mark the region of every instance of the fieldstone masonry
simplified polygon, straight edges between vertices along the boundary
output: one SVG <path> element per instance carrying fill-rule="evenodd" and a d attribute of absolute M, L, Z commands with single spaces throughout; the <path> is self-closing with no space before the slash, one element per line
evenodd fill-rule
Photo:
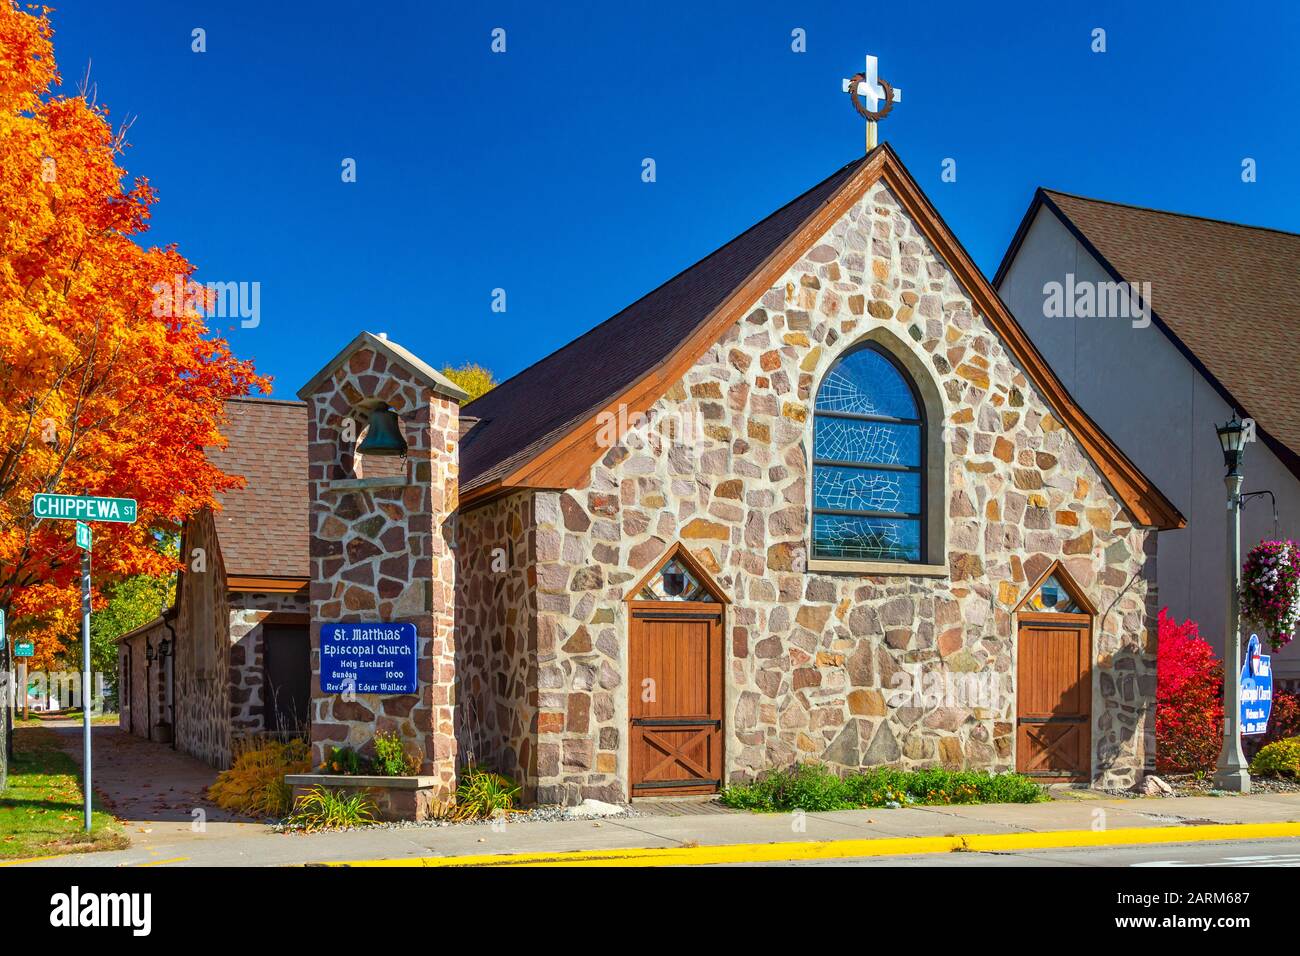
<path fill-rule="evenodd" d="M 456 759 L 455 718 L 455 564 L 451 548 L 452 522 L 457 503 L 459 389 L 408 353 L 383 339 L 363 333 L 299 394 L 309 405 L 309 445 L 313 759 L 319 766 L 333 745 L 348 745 L 365 752 L 377 731 L 395 731 L 422 755 L 421 774 L 437 778 L 440 799 L 448 803 L 453 795 Z M 418 691 L 406 696 L 355 695 L 354 701 L 320 691 L 320 625 L 337 622 L 415 623 L 418 636 Z M 344 437 L 347 420 L 360 421 L 382 401 L 398 414 L 409 452 L 399 473 L 355 478 L 354 446 Z M 365 437 L 358 425 L 357 443 Z"/>
<path fill-rule="evenodd" d="M 309 402 L 313 669 L 319 682 L 319 625 L 337 621 L 416 622 L 422 643 L 418 694 L 350 701 L 315 691 L 312 735 L 318 763 L 331 743 L 365 747 L 376 730 L 394 729 L 420 746 L 425 768 L 451 790 L 458 756 L 509 774 L 538 802 L 628 799 L 628 597 L 648 569 L 680 540 L 726 595 L 725 778 L 739 783 L 802 759 L 847 768 L 875 765 L 1015 768 L 1016 607 L 1056 561 L 1098 612 L 1093 637 L 1093 783 L 1129 787 L 1154 766 L 1155 620 L 1155 530 L 1135 525 L 1105 478 L 1068 433 L 933 247 L 886 186 L 878 183 L 840 218 L 649 410 L 649 426 L 618 433 L 582 483 L 570 490 L 515 489 L 457 516 L 454 553 L 448 519 L 457 511 L 458 410 L 453 386 L 392 343 L 362 335 L 301 394 Z M 937 530 L 928 568 L 829 567 L 810 560 L 812 410 L 818 384 L 839 355 L 868 338 L 897 357 L 917 381 L 936 440 L 928 456 L 929 520 Z M 345 419 L 384 400 L 399 413 L 411 451 L 401 474 L 357 478 L 340 431 Z M 967 695 L 933 697 L 925 681 L 935 678 Z"/>
<path fill-rule="evenodd" d="M 1058 559 L 1100 612 L 1094 637 L 1094 781 L 1107 787 L 1131 786 L 1154 761 L 1155 531 L 1134 526 L 1103 477 L 1061 425 L 946 266 L 885 186 L 877 184 L 651 409 L 651 421 L 690 427 L 686 443 L 655 425 L 630 434 L 595 466 L 583 488 L 534 495 L 538 685 L 536 784 L 540 800 L 627 799 L 627 591 L 676 540 L 682 540 L 730 598 L 726 686 L 726 777 L 735 783 L 802 759 L 850 767 L 877 765 L 1014 768 L 1016 646 L 1012 610 L 1051 563 Z M 933 379 L 941 404 L 930 426 L 942 430 L 944 460 L 930 479 L 945 482 L 945 551 L 938 576 L 818 572 L 809 568 L 812 404 L 820 377 L 844 350 L 869 335 Z M 940 674 L 953 683 L 977 674 L 996 690 L 987 708 L 897 695 L 900 671 Z"/>

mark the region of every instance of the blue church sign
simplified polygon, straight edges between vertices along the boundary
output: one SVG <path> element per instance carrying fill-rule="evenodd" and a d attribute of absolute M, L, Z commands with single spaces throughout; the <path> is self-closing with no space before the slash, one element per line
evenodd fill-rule
<path fill-rule="evenodd" d="M 1259 637 L 1251 634 L 1241 672 L 1241 717 L 1242 735 L 1260 735 L 1266 732 L 1272 705 L 1272 690 L 1273 684 L 1270 656 L 1262 654 Z"/>
<path fill-rule="evenodd" d="M 417 670 L 416 665 L 418 641 L 415 623 L 345 623 L 322 625 L 320 635 L 320 685 L 323 693 L 343 693 L 397 695 L 414 693 L 417 689 Z"/>

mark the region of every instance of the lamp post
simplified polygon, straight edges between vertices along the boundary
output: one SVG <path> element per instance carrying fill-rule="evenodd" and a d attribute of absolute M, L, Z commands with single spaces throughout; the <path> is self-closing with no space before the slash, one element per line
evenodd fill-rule
<path fill-rule="evenodd" d="M 1240 544 L 1240 519 L 1242 475 L 1240 470 L 1244 452 L 1244 426 L 1234 413 L 1232 420 L 1216 428 L 1226 468 L 1228 546 L 1227 550 L 1228 596 L 1224 666 L 1224 734 L 1221 752 L 1212 782 L 1217 789 L 1245 793 L 1251 790 L 1251 781 L 1241 743 L 1240 656 L 1241 652 L 1239 606 L 1241 565 Z"/>

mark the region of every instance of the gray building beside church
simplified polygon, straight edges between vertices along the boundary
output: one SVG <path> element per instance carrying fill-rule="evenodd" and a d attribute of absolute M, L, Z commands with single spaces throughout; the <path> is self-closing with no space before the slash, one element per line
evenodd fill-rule
<path fill-rule="evenodd" d="M 1159 536 L 1158 599 L 1176 618 L 1196 620 L 1202 635 L 1222 654 L 1227 611 L 1224 465 L 1213 427 L 1235 414 L 1255 420 L 1256 441 L 1246 447 L 1243 490 L 1272 492 L 1247 500 L 1242 513 L 1242 554 L 1265 538 L 1300 538 L 1300 265 L 1300 235 L 1038 189 L 993 281 L 1000 295 L 1073 396 L 1188 518 L 1186 527 Z M 1131 282 L 1147 292 L 1149 316 L 1105 314 L 1106 285 Z M 1300 684 L 1300 641 L 1274 656 L 1274 673 L 1280 682 Z M 1059 315 L 1055 298 L 1061 290 L 1094 296 L 1092 315 Z"/>

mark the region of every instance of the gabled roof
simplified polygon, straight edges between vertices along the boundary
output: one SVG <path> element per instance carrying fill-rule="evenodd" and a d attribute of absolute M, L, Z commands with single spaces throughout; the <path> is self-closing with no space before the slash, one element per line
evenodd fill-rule
<path fill-rule="evenodd" d="M 363 331 L 311 378 L 298 392 L 298 397 L 305 400 L 345 362 L 359 348 L 368 348 L 386 356 L 389 360 L 406 368 L 416 380 L 437 392 L 458 402 L 464 401 L 468 396 L 462 389 L 406 348 L 390 340 L 385 336 Z"/>
<path fill-rule="evenodd" d="M 221 508 L 213 516 L 228 579 L 233 577 L 304 578 L 309 574 L 307 423 L 307 407 L 303 402 L 253 398 L 234 398 L 225 403 L 229 421 L 225 433 L 229 441 L 225 448 L 207 450 L 208 457 L 225 473 L 245 477 L 245 486 L 220 493 Z"/>
<path fill-rule="evenodd" d="M 576 485 L 605 450 L 597 441 L 603 414 L 617 414 L 621 404 L 629 417 L 650 407 L 765 294 L 789 267 L 879 180 L 884 182 L 947 264 L 1064 425 L 1076 437 L 1140 524 L 1165 528 L 1182 527 L 1186 520 L 1074 401 L 890 147 L 885 143 L 839 170 L 756 225 L 589 332 L 468 404 L 463 413 L 481 419 L 461 443 L 461 505 L 467 506 L 513 487 L 567 488 Z"/>
<path fill-rule="evenodd" d="M 695 333 L 704 322 L 871 158 L 863 155 L 726 244 L 583 335 L 466 405 L 462 413 L 481 419 L 461 448 L 462 496 L 495 482 L 521 483 L 518 472 L 624 393 L 629 386 L 664 366 L 673 353 Z"/>
<path fill-rule="evenodd" d="M 1254 418 L 1266 444 L 1300 477 L 1300 382 L 1292 372 L 1300 363 L 1300 234 L 1097 200 L 1039 188 L 993 280 L 999 286 L 1040 208 L 1048 208 L 1115 280 L 1151 284 L 1153 322 L 1241 415 Z"/>

